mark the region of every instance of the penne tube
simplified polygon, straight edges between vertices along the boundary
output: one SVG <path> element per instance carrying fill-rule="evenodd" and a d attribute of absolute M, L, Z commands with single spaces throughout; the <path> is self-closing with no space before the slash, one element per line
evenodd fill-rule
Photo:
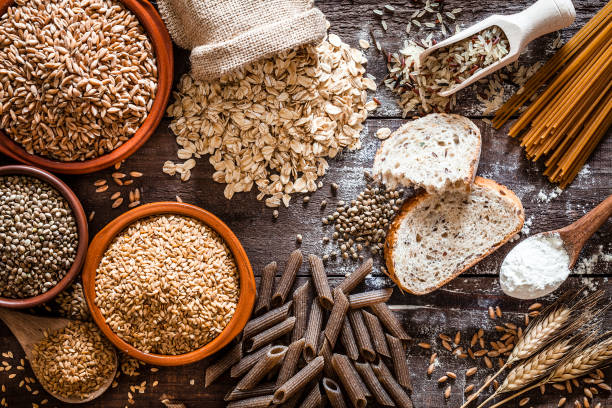
<path fill-rule="evenodd" d="M 361 265 L 353 272 L 344 279 L 336 288 L 338 288 L 344 292 L 347 296 L 358 284 L 362 282 L 365 278 L 372 270 L 373 262 L 372 258 L 370 258 Z"/>
<path fill-rule="evenodd" d="M 385 303 L 378 303 L 370 306 L 371 311 L 378 317 L 380 321 L 387 329 L 392 335 L 402 340 L 410 340 L 411 338 L 405 331 L 397 318 Z"/>
<path fill-rule="evenodd" d="M 323 317 L 323 311 L 318 302 L 312 302 L 307 327 L 304 335 L 305 343 L 303 353 L 305 361 L 309 362 L 316 357 L 318 350 L 318 340 L 321 329 Z"/>
<path fill-rule="evenodd" d="M 387 302 L 390 298 L 393 292 L 393 288 L 387 288 L 383 289 L 348 295 L 350 307 L 352 309 L 367 307 L 377 303 L 383 303 Z"/>
<path fill-rule="evenodd" d="M 296 317 L 289 317 L 289 318 L 278 324 L 269 328 L 262 332 L 257 334 L 251 338 L 245 340 L 245 344 L 248 352 L 250 352 L 268 344 L 282 336 L 288 333 L 292 330 L 295 323 Z"/>
<path fill-rule="evenodd" d="M 243 338 L 249 338 L 287 319 L 289 315 L 290 309 L 293 302 L 289 301 L 282 306 L 278 308 L 273 309 L 262 315 L 249 321 L 246 325 L 243 331 Z"/>
<path fill-rule="evenodd" d="M 319 375 L 323 369 L 324 361 L 323 357 L 318 356 L 288 380 L 275 391 L 273 402 L 277 404 L 283 403 L 305 387 L 311 381 Z"/>
<path fill-rule="evenodd" d="M 271 307 L 279 307 L 285 302 L 294 283 L 297 273 L 300 268 L 303 259 L 301 251 L 297 249 L 290 254 L 284 271 L 277 286 L 275 288 L 271 300 Z"/>
<path fill-rule="evenodd" d="M 317 256 L 312 254 L 308 256 L 311 269 L 311 274 L 317 294 L 318 300 L 322 307 L 326 309 L 331 310 L 333 306 L 333 298 L 329 283 L 322 260 Z"/>
<path fill-rule="evenodd" d="M 343 346 L 349 358 L 353 360 L 359 360 L 359 349 L 356 342 L 355 336 L 350 323 L 348 317 L 345 317 L 341 331 L 340 335 L 340 339 Z"/>
<path fill-rule="evenodd" d="M 284 359 L 277 378 L 276 385 L 279 386 L 283 384 L 290 378 L 295 374 L 305 341 L 303 338 L 302 338 L 295 341 L 288 346 L 287 354 Z"/>
<path fill-rule="evenodd" d="M 254 313 L 257 314 L 267 312 L 270 308 L 271 299 L 274 282 L 277 271 L 277 262 L 273 262 L 264 267 L 260 280 L 260 286 L 256 305 L 254 309 Z"/>
<path fill-rule="evenodd" d="M 255 352 L 242 357 L 239 362 L 232 366 L 230 374 L 231 378 L 237 378 L 243 376 L 247 372 L 268 352 L 272 345 L 268 345 L 262 348 Z"/>
<path fill-rule="evenodd" d="M 376 359 L 376 354 L 373 347 L 367 327 L 364 322 L 363 315 L 361 310 L 353 310 L 349 312 L 349 320 L 353 329 L 360 354 L 365 360 L 371 362 Z"/>
<path fill-rule="evenodd" d="M 308 281 L 296 289 L 293 295 L 293 308 L 296 321 L 292 331 L 291 342 L 297 340 L 303 337 L 306 329 L 308 316 L 308 306 L 310 287 L 310 281 Z"/>
<path fill-rule="evenodd" d="M 391 396 L 399 408 L 413 408 L 412 402 L 409 396 L 393 377 L 391 373 L 382 360 L 379 360 L 377 364 L 372 364 L 372 370 L 385 389 Z"/>
<path fill-rule="evenodd" d="M 386 357 L 391 357 L 390 353 L 382 326 L 378 318 L 374 315 L 364 310 L 362 313 L 371 338 L 376 352 Z"/>
<path fill-rule="evenodd" d="M 233 401 L 245 399 L 255 397 L 267 395 L 272 395 L 276 389 L 276 385 L 272 383 L 262 384 L 248 390 L 239 390 L 235 388 L 226 394 L 224 398 L 225 401 Z"/>
<path fill-rule="evenodd" d="M 236 401 L 233 401 L 227 404 L 227 408 L 263 408 L 272 405 L 273 395 L 267 395 L 263 396 L 254 397 Z"/>
<path fill-rule="evenodd" d="M 265 354 L 237 384 L 235 389 L 242 390 L 248 390 L 254 387 L 274 368 L 283 361 L 288 349 L 286 346 L 272 346 L 269 351 Z"/>
<path fill-rule="evenodd" d="M 300 406 L 300 408 L 318 408 L 322 407 L 322 396 L 320 390 L 319 384 L 320 383 L 316 382 Z"/>
<path fill-rule="evenodd" d="M 405 348 L 401 340 L 393 336 L 386 334 L 387 341 L 390 351 L 394 369 L 395 377 L 399 384 L 405 388 L 410 392 L 412 392 L 412 385 L 410 377 L 410 372 L 407 361 Z"/>
<path fill-rule="evenodd" d="M 331 312 L 324 331 L 326 339 L 328 340 L 332 349 L 334 348 L 348 309 L 349 309 L 348 299 L 341 289 L 337 288 L 333 291 L 334 299 L 334 305 Z"/>
<path fill-rule="evenodd" d="M 365 383 L 373 395 L 379 405 L 384 406 L 395 406 L 395 404 L 378 379 L 372 369 L 369 363 L 362 363 L 356 362 L 355 367 L 361 378 Z"/>
<path fill-rule="evenodd" d="M 205 387 L 207 387 L 213 383 L 216 379 L 228 370 L 235 364 L 239 362 L 242 356 L 242 343 L 238 343 L 227 352 L 224 356 L 219 359 L 213 364 L 207 367 L 205 374 Z"/>
<path fill-rule="evenodd" d="M 324 371 L 326 376 L 333 376 L 334 371 L 331 365 L 332 352 L 332 348 L 329 342 L 322 333 L 320 341 L 321 346 L 319 350 L 318 355 L 324 358 Z"/>
<path fill-rule="evenodd" d="M 369 393 L 363 384 L 357 372 L 352 365 L 348 357 L 344 355 L 337 354 L 333 354 L 332 359 L 332 367 L 343 385 L 346 392 L 354 408 L 365 408 L 367 404 L 367 399 L 366 392 Z"/>
<path fill-rule="evenodd" d="M 322 382 L 323 388 L 327 396 L 329 402 L 332 408 L 347 408 L 342 392 L 339 386 L 336 382 L 329 378 L 325 377 Z"/>

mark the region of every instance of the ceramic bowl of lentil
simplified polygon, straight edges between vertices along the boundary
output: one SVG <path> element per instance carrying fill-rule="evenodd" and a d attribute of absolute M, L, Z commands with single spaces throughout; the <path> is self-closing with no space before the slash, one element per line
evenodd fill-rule
<path fill-rule="evenodd" d="M 149 1 L 135 0 L 0 0 L 0 118 L 0 152 L 20 162 L 62 174 L 85 174 L 101 170 L 125 159 L 137 151 L 152 135 L 162 119 L 170 96 L 173 77 L 173 48 L 168 32 L 160 16 Z M 43 43 L 40 38 L 52 40 Z M 45 19 L 39 16 L 42 9 Z M 50 18 L 55 24 L 47 24 Z M 30 43 L 33 37 L 37 44 Z"/>
<path fill-rule="evenodd" d="M 33 307 L 49 301 L 65 289 L 80 272 L 87 252 L 88 242 L 88 227 L 84 210 L 80 202 L 72 190 L 62 181 L 48 172 L 34 167 L 21 165 L 0 166 L 0 307 L 17 309 Z"/>
<path fill-rule="evenodd" d="M 225 346 L 241 332 L 251 315 L 256 293 L 254 275 L 246 253 L 236 236 L 219 218 L 197 206 L 175 202 L 159 202 L 144 205 L 127 212 L 112 221 L 97 234 L 91 242 L 82 274 L 85 297 L 94 321 L 117 348 L 131 356 L 150 364 L 165 366 L 174 366 L 192 363 L 215 353 Z"/>

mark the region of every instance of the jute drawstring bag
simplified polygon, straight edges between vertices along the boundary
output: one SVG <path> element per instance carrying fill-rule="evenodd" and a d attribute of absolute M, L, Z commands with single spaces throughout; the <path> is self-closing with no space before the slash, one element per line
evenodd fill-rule
<path fill-rule="evenodd" d="M 191 50 L 191 75 L 198 80 L 208 80 L 216 78 L 256 60 L 300 45 L 322 40 L 326 32 L 326 20 L 321 11 L 313 7 L 312 0 L 158 0 L 159 10 L 173 39 L 180 47 Z"/>

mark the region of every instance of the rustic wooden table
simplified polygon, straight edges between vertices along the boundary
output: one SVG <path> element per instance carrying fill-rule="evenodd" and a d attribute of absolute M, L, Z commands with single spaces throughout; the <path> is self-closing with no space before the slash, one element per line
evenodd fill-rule
<path fill-rule="evenodd" d="M 287 255 L 296 247 L 296 233 L 304 236 L 301 248 L 304 253 L 324 254 L 332 250 L 331 244 L 323 245 L 320 240 L 328 233 L 321 225 L 320 217 L 332 210 L 337 200 L 350 200 L 365 186 L 363 172 L 371 166 L 373 156 L 380 142 L 373 136 L 379 127 L 397 128 L 404 121 L 389 92 L 381 87 L 376 93 L 383 106 L 368 119 L 362 136 L 363 147 L 360 151 L 344 153 L 330 163 L 330 170 L 323 180 L 324 187 L 312 195 L 309 205 L 303 205 L 300 198 L 294 200 L 289 208 L 281 208 L 279 219 L 273 220 L 272 211 L 256 200 L 256 193 L 238 194 L 229 202 L 223 196 L 223 186 L 212 181 L 212 168 L 205 157 L 199 161 L 188 183 L 161 173 L 163 161 L 176 158 L 176 145 L 166 119 L 145 146 L 122 165 L 124 170 L 136 170 L 145 174 L 132 185 L 143 190 L 143 202 L 181 199 L 213 212 L 230 226 L 243 243 L 257 276 L 267 262 L 277 260 L 283 265 Z M 497 273 L 502 259 L 514 244 L 508 245 L 441 289 L 427 296 L 404 296 L 396 290 L 390 302 L 401 317 L 407 330 L 416 340 L 408 349 L 414 387 L 413 399 L 415 407 L 458 407 L 464 399 L 462 389 L 469 383 L 480 383 L 491 370 L 487 370 L 482 360 L 478 361 L 479 370 L 476 376 L 466 381 L 464 373 L 474 362 L 455 358 L 443 349 L 437 337 L 439 333 L 453 334 L 461 330 L 465 342 L 481 327 L 485 329 L 487 338 L 494 339 L 494 322 L 487 317 L 487 307 L 499 305 L 504 313 L 503 320 L 519 324 L 531 302 L 515 300 L 504 295 L 499 288 Z M 482 106 L 469 90 L 461 94 L 457 111 L 473 119 L 482 130 L 483 148 L 478 174 L 496 180 L 512 189 L 522 200 L 531 234 L 561 227 L 576 220 L 612 192 L 612 138 L 605 139 L 588 161 L 586 169 L 566 191 L 554 198 L 553 187 L 541 174 L 543 168 L 526 160 L 518 144 L 506 136 L 507 126 L 496 132 L 483 119 Z M 203 385 L 207 360 L 199 363 L 177 368 L 161 368 L 156 372 L 141 366 L 138 377 L 121 375 L 118 386 L 85 407 L 127 407 L 130 387 L 146 384 L 145 393 L 132 392 L 137 407 L 158 406 L 161 394 L 170 394 L 190 407 L 219 407 L 224 405 L 223 396 L 233 383 L 226 377 L 207 389 Z M 396 49 L 405 38 L 405 23 L 414 10 L 423 6 L 419 2 L 389 1 L 398 11 L 386 18 L 390 28 L 385 34 L 372 10 L 383 5 L 369 0 L 341 1 L 316 1 L 331 23 L 331 31 L 356 48 L 360 39 L 370 39 L 369 33 L 372 29 L 386 49 Z M 0 323 L 0 354 L 11 350 L 15 358 L 1 357 L 0 364 L 13 366 L 0 373 L 0 399 L 12 407 L 32 407 L 49 397 L 48 406 L 61 406 L 56 400 L 47 396 L 38 384 L 23 384 L 24 376 L 33 376 L 30 367 L 20 370 L 16 367 L 24 356 L 18 344 L 5 326 Z M 605 289 L 608 301 L 612 292 L 610 256 L 601 256 L 612 252 L 612 221 L 608 221 L 585 247 L 581 259 L 592 259 L 591 276 L 572 275 L 561 289 L 577 288 L 582 285 Z M 95 193 L 94 181 L 101 178 L 110 179 L 111 169 L 94 174 L 62 177 L 80 197 L 87 213 L 96 212 L 90 227 L 92 236 L 108 222 L 128 209 L 125 204 L 117 209 L 111 209 L 109 196 L 115 189 L 102 194 Z M 444 11 L 459 7 L 464 9 L 458 21 L 465 26 L 493 13 L 513 13 L 525 8 L 532 0 L 506 1 L 451 0 L 443 2 Z M 566 41 L 604 5 L 603 1 L 576 0 L 577 22 L 560 34 Z M 533 42 L 520 60 L 523 65 L 547 60 L 552 54 L 551 44 L 556 36 L 552 34 Z M 561 393 L 550 389 L 545 395 L 533 391 L 528 407 L 556 407 Z M 374 48 L 367 50 L 368 70 L 379 80 L 385 76 L 385 61 Z M 415 346 L 418 341 L 429 341 L 440 356 L 440 365 L 430 379 L 426 374 L 431 352 Z M 445 401 L 442 387 L 435 381 L 446 370 L 458 373 L 451 398 Z M 376 259 L 374 275 L 366 280 L 366 289 L 390 286 L 391 282 L 379 272 L 380 259 Z M 337 261 L 328 264 L 327 272 L 336 281 L 356 265 Z M 186 71 L 187 53 L 176 49 L 177 78 Z M 612 407 L 611 394 L 603 391 L 595 400 Z M 331 195 L 329 185 L 334 182 L 340 185 L 337 197 Z M 579 390 L 568 396 L 568 406 L 581 397 Z M 331 203 L 323 213 L 319 204 L 324 198 Z M 310 272 L 303 266 L 301 280 Z M 34 396 L 25 387 L 41 391 Z M 542 303 L 549 303 L 555 296 L 547 296 Z M 6 158 L 0 157 L 0 164 L 10 163 Z M 604 323 L 610 326 L 610 314 Z M 519 406 L 517 401 L 508 406 Z"/>

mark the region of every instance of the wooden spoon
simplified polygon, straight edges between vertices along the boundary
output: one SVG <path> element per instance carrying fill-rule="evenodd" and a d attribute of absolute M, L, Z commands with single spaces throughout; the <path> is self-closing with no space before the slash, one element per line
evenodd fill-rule
<path fill-rule="evenodd" d="M 548 232 L 551 233 L 558 233 L 563 242 L 569 257 L 569 270 L 573 268 L 585 243 L 612 215 L 612 194 L 592 210 L 575 222 L 563 228 Z"/>
<path fill-rule="evenodd" d="M 45 332 L 53 332 L 62 329 L 69 324 L 71 320 L 60 318 L 48 318 L 35 316 L 0 308 L 0 319 L 7 325 L 22 347 L 29 361 L 33 358 L 32 351 L 34 345 L 43 339 Z M 104 393 L 112 383 L 117 369 L 117 355 L 113 352 L 115 369 L 105 383 L 97 390 L 84 399 L 65 398 L 50 391 L 40 379 L 39 375 L 34 368 L 35 375 L 39 378 L 39 382 L 44 389 L 55 398 L 66 403 L 82 403 L 90 401 L 98 397 Z"/>

